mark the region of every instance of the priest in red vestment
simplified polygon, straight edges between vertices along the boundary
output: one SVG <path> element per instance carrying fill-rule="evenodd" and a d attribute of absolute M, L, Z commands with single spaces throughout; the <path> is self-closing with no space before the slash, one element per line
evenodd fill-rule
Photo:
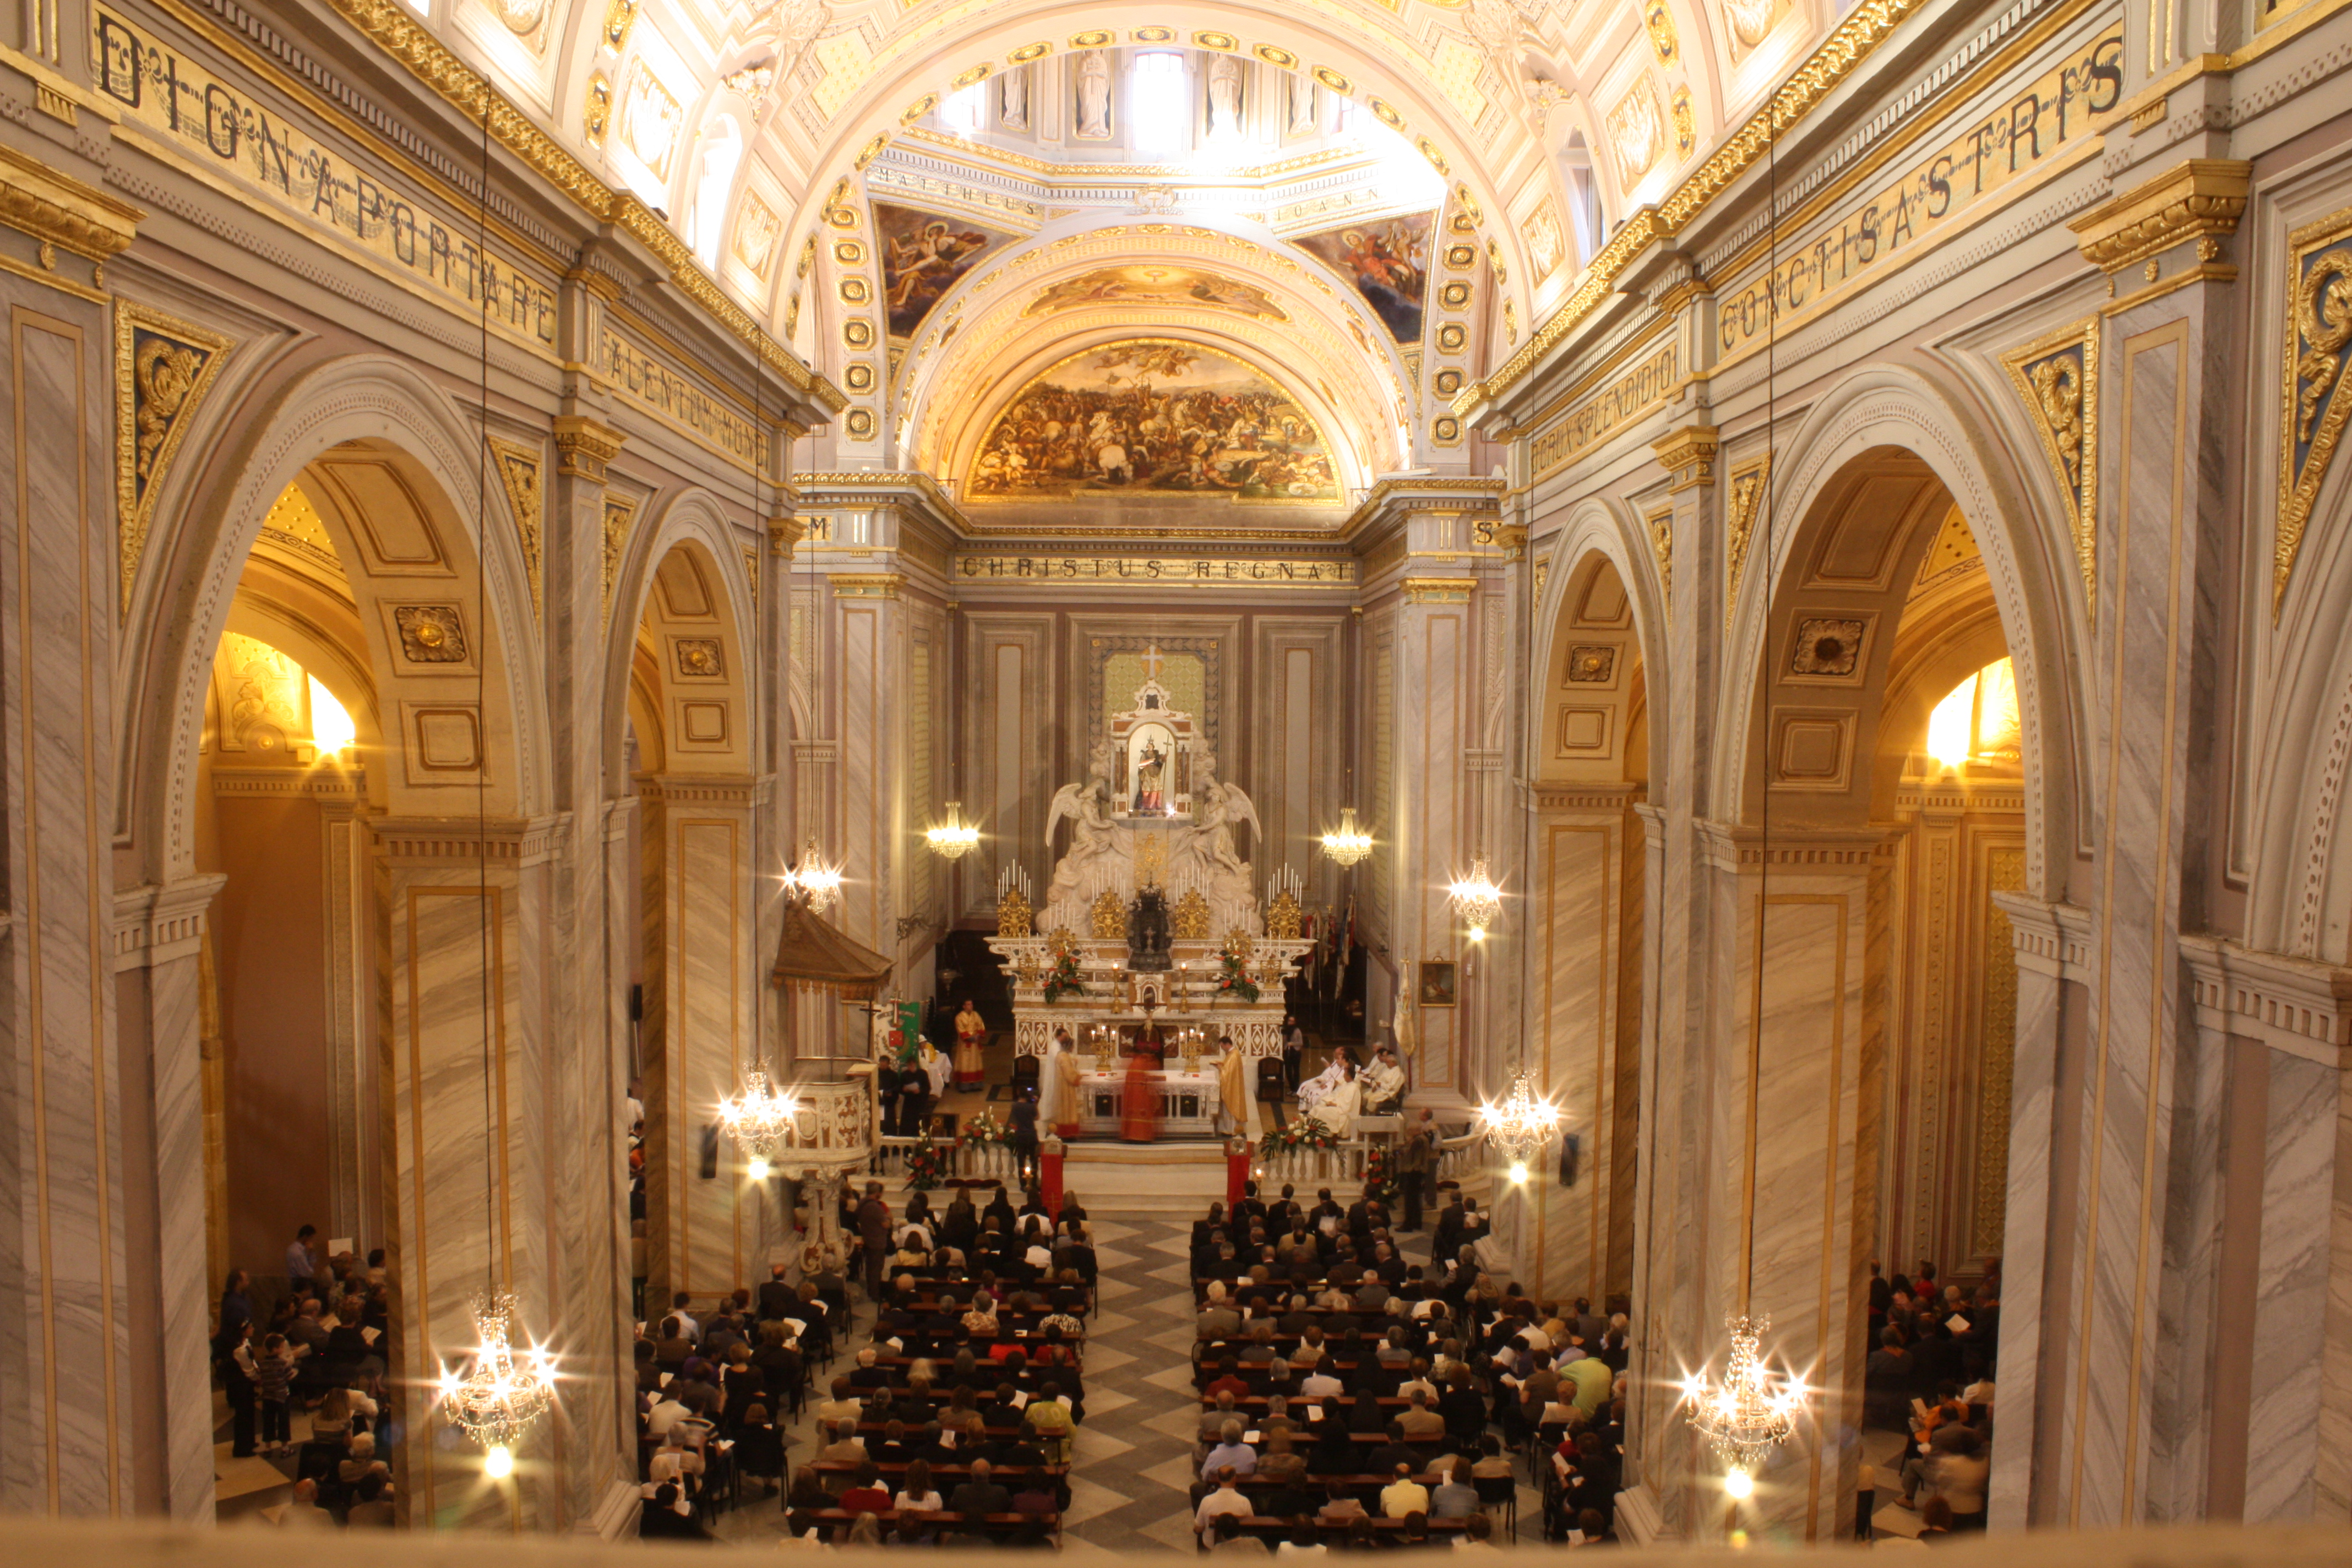
<path fill-rule="evenodd" d="M 1131 1048 L 1123 1100 L 1120 1135 L 1123 1142 L 1156 1142 L 1159 1117 L 1160 1086 L 1158 1073 L 1162 1064 L 1162 1050 L 1155 1030 L 1149 1030 Z"/>

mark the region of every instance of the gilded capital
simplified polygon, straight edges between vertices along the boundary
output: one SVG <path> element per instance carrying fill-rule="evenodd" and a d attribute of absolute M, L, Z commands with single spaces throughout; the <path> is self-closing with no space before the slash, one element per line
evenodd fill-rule
<path fill-rule="evenodd" d="M 0 222 L 24 232 L 46 247 L 60 248 L 100 264 L 128 248 L 145 213 L 97 188 L 47 167 L 23 152 L 0 143 Z"/>
<path fill-rule="evenodd" d="M 1674 476 L 1668 485 L 1670 493 L 1715 484 L 1715 464 L 1719 444 L 1717 427 L 1693 424 L 1672 432 L 1652 442 L 1658 461 Z"/>
<path fill-rule="evenodd" d="M 789 557 L 801 541 L 809 534 L 809 524 L 804 519 L 788 516 L 778 516 L 768 519 L 767 526 L 771 552 L 778 557 Z"/>
<path fill-rule="evenodd" d="M 601 484 L 605 479 L 605 465 L 619 454 L 625 437 L 620 432 L 584 416 L 558 416 L 553 422 L 553 437 L 559 451 L 559 474 L 583 478 Z"/>
<path fill-rule="evenodd" d="M 2115 197 L 2069 224 L 2084 257 L 2106 272 L 2114 273 L 2191 239 L 2213 239 L 2233 233 L 2248 201 L 2251 164 L 2242 161 L 2191 158 Z"/>

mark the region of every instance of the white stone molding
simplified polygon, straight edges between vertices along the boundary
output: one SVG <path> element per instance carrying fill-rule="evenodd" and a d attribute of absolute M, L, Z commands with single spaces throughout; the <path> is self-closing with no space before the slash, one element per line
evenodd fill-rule
<path fill-rule="evenodd" d="M 2020 968 L 2075 984 L 2088 984 L 2094 973 L 2091 958 L 2094 917 L 2090 911 L 2071 905 L 2048 903 L 2027 893 L 1995 890 L 1990 895 L 2011 922 L 2013 950 Z"/>
<path fill-rule="evenodd" d="M 211 903 L 227 879 L 226 874 L 211 873 L 194 876 L 165 886 L 143 885 L 115 894 L 113 968 L 117 973 L 146 967 L 193 955 L 200 950 Z"/>
<path fill-rule="evenodd" d="M 2246 948 L 2232 941 L 2205 933 L 2182 933 L 2179 939 L 2182 958 L 2190 971 L 2192 1001 L 2200 1026 L 2219 1033 L 2259 1040 L 2273 1048 L 2336 1068 L 2352 1068 L 2352 968 Z"/>

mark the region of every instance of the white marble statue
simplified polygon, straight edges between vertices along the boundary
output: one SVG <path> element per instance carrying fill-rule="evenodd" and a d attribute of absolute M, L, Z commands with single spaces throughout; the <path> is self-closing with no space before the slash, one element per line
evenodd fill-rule
<path fill-rule="evenodd" d="M 1230 55 L 1219 55 L 1212 65 L 1208 79 L 1209 135 L 1213 139 L 1230 139 L 1240 135 L 1242 74 L 1240 62 Z"/>
<path fill-rule="evenodd" d="M 1252 866 L 1239 855 L 1233 834 L 1236 824 L 1247 823 L 1262 838 L 1264 831 L 1249 796 L 1238 786 L 1217 780 L 1213 755 L 1204 750 L 1197 754 L 1192 792 L 1193 825 L 1180 834 L 1171 854 L 1171 873 L 1180 877 L 1187 874 L 1202 888 L 1223 921 L 1237 919 L 1234 911 L 1255 909 Z"/>
<path fill-rule="evenodd" d="M 1014 67 L 1003 73 L 1000 79 L 999 120 L 1007 129 L 1026 129 L 1028 122 L 1028 67 L 1023 65 Z"/>
<path fill-rule="evenodd" d="M 1110 119 L 1111 76 L 1107 55 L 1100 49 L 1089 49 L 1081 56 L 1077 68 L 1076 135 L 1082 140 L 1108 140 L 1111 134 Z"/>
<path fill-rule="evenodd" d="M 1287 103 L 1287 133 L 1295 137 L 1311 134 L 1317 128 L 1315 107 L 1316 89 L 1314 82 L 1303 75 L 1292 74 L 1286 79 Z"/>

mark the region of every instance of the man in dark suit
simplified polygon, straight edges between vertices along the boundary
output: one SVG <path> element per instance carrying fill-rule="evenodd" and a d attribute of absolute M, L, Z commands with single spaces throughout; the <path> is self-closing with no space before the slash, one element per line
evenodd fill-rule
<path fill-rule="evenodd" d="M 782 1321 L 798 1304 L 797 1293 L 786 1280 L 787 1265 L 779 1262 L 772 1267 L 772 1279 L 759 1286 L 757 1300 L 757 1318 L 761 1322 Z"/>
<path fill-rule="evenodd" d="M 856 1211 L 866 1290 L 869 1300 L 879 1300 L 884 1262 L 888 1255 L 889 1211 L 882 1197 L 882 1184 L 877 1181 L 868 1181 L 865 1195 Z"/>
<path fill-rule="evenodd" d="M 949 1510 L 966 1516 L 968 1521 L 976 1523 L 981 1516 L 1010 1511 L 1011 1497 L 1006 1489 L 992 1479 L 992 1468 L 986 1459 L 977 1459 L 971 1464 L 970 1479 L 957 1485 L 948 1499 Z"/>
<path fill-rule="evenodd" d="M 1438 1215 L 1432 1238 L 1432 1257 L 1440 1263 L 1451 1262 L 1455 1257 L 1462 1243 L 1465 1215 L 1462 1199 L 1457 1192 L 1450 1197 L 1445 1206 Z"/>

